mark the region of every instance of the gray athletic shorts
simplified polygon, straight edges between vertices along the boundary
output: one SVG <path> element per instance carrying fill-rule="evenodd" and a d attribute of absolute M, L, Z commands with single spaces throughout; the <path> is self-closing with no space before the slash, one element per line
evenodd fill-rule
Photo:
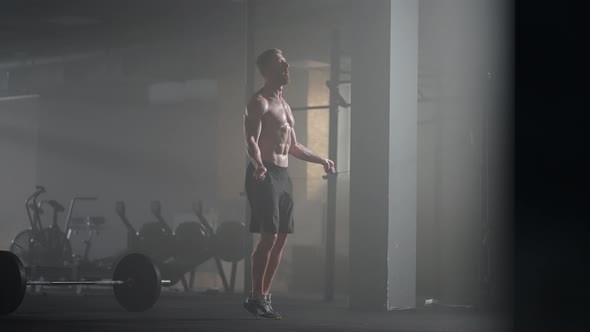
<path fill-rule="evenodd" d="M 281 167 L 269 162 L 262 162 L 267 169 L 265 180 L 258 180 L 254 177 L 255 167 L 251 162 L 248 166 L 246 172 L 245 187 L 248 199 L 251 209 L 250 232 L 255 233 L 293 233 L 294 229 L 293 206 L 293 185 L 288 173 L 286 167 Z"/>

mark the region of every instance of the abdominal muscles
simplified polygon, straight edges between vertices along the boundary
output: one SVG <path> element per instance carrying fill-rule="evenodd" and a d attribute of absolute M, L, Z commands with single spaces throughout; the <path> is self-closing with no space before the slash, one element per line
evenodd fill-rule
<path fill-rule="evenodd" d="M 261 150 L 263 159 L 275 159 L 272 157 L 286 157 L 289 151 L 291 143 L 291 134 L 290 136 L 291 127 L 289 123 L 285 123 L 285 124 L 274 130 L 270 132 L 262 132 L 259 141 L 259 145 Z M 267 154 L 272 154 L 275 156 L 270 156 Z"/>

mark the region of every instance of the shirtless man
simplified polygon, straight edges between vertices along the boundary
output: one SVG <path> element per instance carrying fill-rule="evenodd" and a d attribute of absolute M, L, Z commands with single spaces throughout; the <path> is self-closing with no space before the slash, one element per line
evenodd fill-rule
<path fill-rule="evenodd" d="M 332 174 L 336 172 L 334 162 L 318 155 L 296 141 L 294 126 L 294 118 L 290 108 L 282 96 L 283 87 L 289 83 L 289 65 L 279 49 L 270 49 L 257 56 L 257 66 L 265 81 L 264 86 L 253 95 L 247 106 L 244 118 L 245 139 L 250 162 L 246 171 L 245 186 L 252 213 L 250 227 L 250 232 L 261 234 L 252 254 L 252 292 L 244 303 L 244 307 L 257 317 L 280 319 L 281 315 L 274 311 L 271 305 L 270 287 L 279 263 L 288 234 L 293 233 L 293 207 L 292 184 L 287 171 L 289 154 L 301 160 L 323 165 L 325 171 Z"/>

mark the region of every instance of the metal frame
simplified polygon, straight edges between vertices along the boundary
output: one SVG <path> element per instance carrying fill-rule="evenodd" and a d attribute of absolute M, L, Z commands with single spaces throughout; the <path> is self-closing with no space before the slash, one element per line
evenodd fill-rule
<path fill-rule="evenodd" d="M 330 159 L 336 161 L 338 154 L 338 118 L 339 108 L 343 99 L 338 90 L 340 79 L 341 70 L 340 65 L 340 34 L 338 30 L 332 31 L 332 44 L 330 58 L 330 82 L 338 82 L 338 84 L 333 84 L 327 83 L 330 89 L 329 98 L 330 101 L 329 106 L 329 155 Z M 335 247 L 336 217 L 337 177 L 333 176 L 328 176 L 327 201 L 326 243 L 326 257 L 325 284 L 324 301 L 333 301 L 334 297 L 335 265 Z"/>

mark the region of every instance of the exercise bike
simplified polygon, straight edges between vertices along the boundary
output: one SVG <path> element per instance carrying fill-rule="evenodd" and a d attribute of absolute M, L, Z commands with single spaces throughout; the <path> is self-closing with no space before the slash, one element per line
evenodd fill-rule
<path fill-rule="evenodd" d="M 31 228 L 20 232 L 11 243 L 10 247 L 10 251 L 14 253 L 22 260 L 24 265 L 28 267 L 70 267 L 76 264 L 80 261 L 79 257 L 73 254 L 70 238 L 72 230 L 72 213 L 77 201 L 93 201 L 97 199 L 96 197 L 75 196 L 71 199 L 63 229 L 58 225 L 59 214 L 66 211 L 63 205 L 55 200 L 42 200 L 38 201 L 39 196 L 47 192 L 43 186 L 36 186 L 36 191 L 25 200 L 25 207 Z M 42 222 L 41 215 L 45 213 L 42 207 L 46 205 L 53 209 L 52 219 L 52 223 L 45 228 Z M 88 243 L 86 248 L 85 257 L 87 258 L 90 243 Z"/>
<path fill-rule="evenodd" d="M 36 186 L 36 191 L 25 200 L 25 207 L 29 221 L 31 227 L 17 234 L 10 246 L 10 251 L 16 254 L 23 262 L 24 266 L 65 266 L 72 262 L 73 258 L 71 245 L 67 239 L 66 234 L 62 231 L 57 222 L 59 213 L 64 212 L 65 208 L 55 200 L 47 200 L 37 201 L 38 197 L 47 191 L 43 186 Z M 47 203 L 53 210 L 52 223 L 49 227 L 44 227 L 41 220 L 41 216 L 44 212 L 43 207 Z"/>

